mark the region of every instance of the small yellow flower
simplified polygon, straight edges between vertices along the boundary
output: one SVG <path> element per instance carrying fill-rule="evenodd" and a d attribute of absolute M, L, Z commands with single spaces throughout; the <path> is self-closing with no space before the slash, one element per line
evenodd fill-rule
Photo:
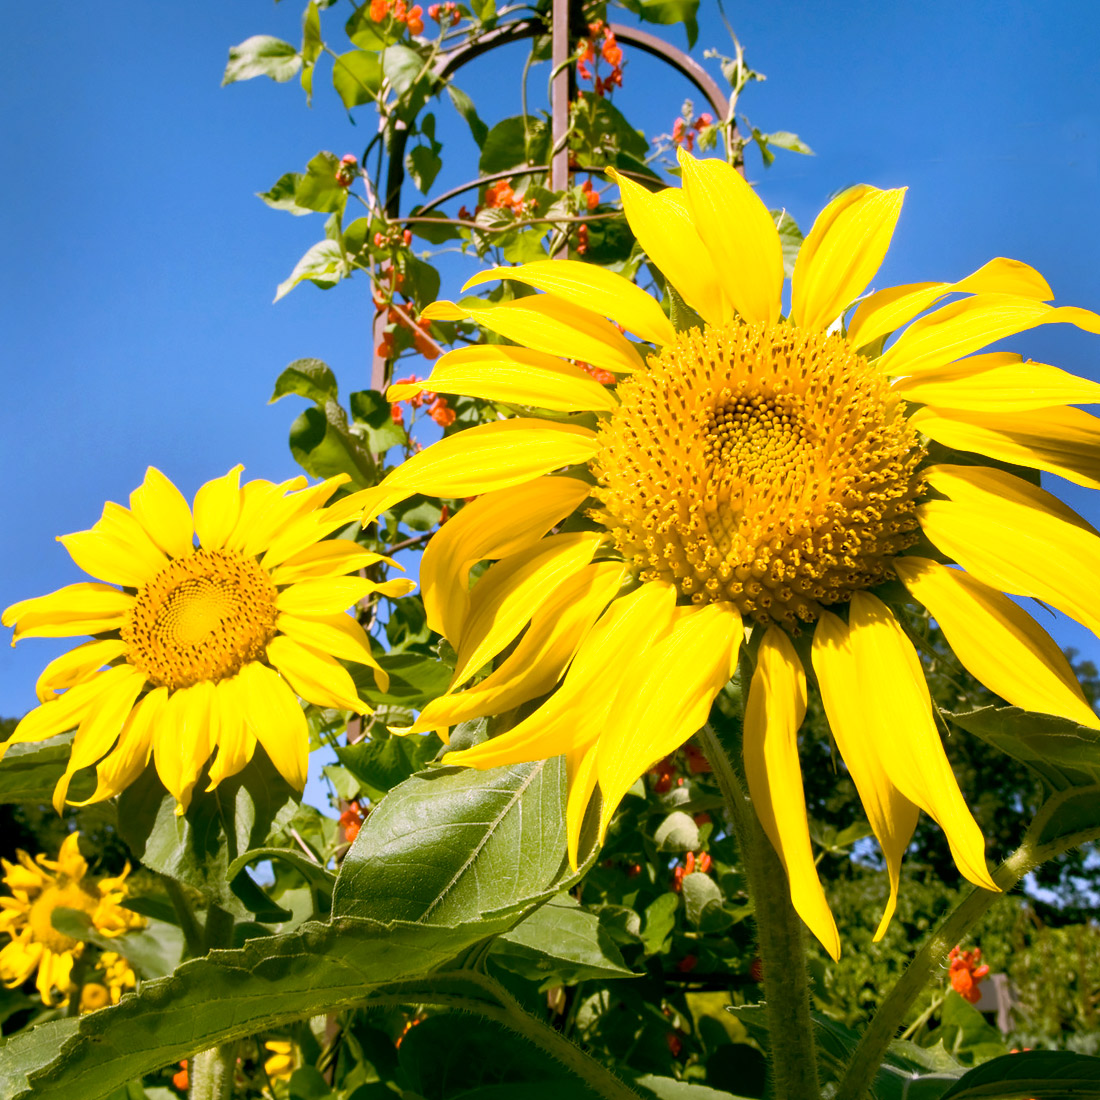
<path fill-rule="evenodd" d="M 475 321 L 512 343 L 463 347 L 440 357 L 427 380 L 390 387 L 391 402 L 425 390 L 497 401 L 521 413 L 451 435 L 408 460 L 366 495 L 365 523 L 411 494 L 477 498 L 441 528 L 424 553 L 420 575 L 428 623 L 453 645 L 458 662 L 449 693 L 427 705 L 412 730 L 442 728 L 550 696 L 512 729 L 446 760 L 482 768 L 566 754 L 569 855 L 574 864 L 584 811 L 599 787 L 601 835 L 636 777 L 699 730 L 746 646 L 756 666 L 746 690 L 744 764 L 755 809 L 786 870 L 796 910 L 835 958 L 841 944 L 814 865 L 796 739 L 807 708 L 808 658 L 834 736 L 884 853 L 891 887 L 879 937 L 895 908 L 901 861 L 922 809 L 941 825 L 963 876 L 993 891 L 981 834 L 947 763 L 918 654 L 889 605 L 903 587 L 939 624 L 959 659 L 982 684 L 1014 705 L 1100 727 L 1057 644 L 1005 592 L 1044 600 L 1100 633 L 1100 537 L 1056 497 L 986 461 L 1025 465 L 1100 489 L 1100 421 L 1072 405 L 1100 402 L 1100 385 L 1010 353 L 972 354 L 998 340 L 1053 321 L 1100 333 L 1100 316 L 1080 308 L 1051 306 L 1047 282 L 1026 264 L 998 257 L 962 280 L 887 288 L 858 301 L 887 253 L 904 192 L 857 186 L 830 202 L 801 246 L 793 271 L 789 311 L 783 314 L 784 256 L 773 218 L 749 185 L 727 163 L 680 155 L 684 186 L 653 192 L 618 177 L 628 221 L 643 250 L 697 318 L 678 332 L 655 299 L 614 272 L 566 259 L 483 271 L 466 285 L 508 279 L 545 292 L 495 303 L 475 299 L 431 304 L 424 318 Z M 929 464 L 931 441 L 973 457 Z M 487 678 L 467 687 L 480 668 L 507 653 Z M 495 561 L 470 588 L 471 569 Z"/>
<path fill-rule="evenodd" d="M 279 484 L 256 480 L 240 486 L 240 466 L 199 489 L 192 509 L 177 488 L 152 466 L 126 508 L 109 502 L 93 529 L 59 538 L 79 567 L 108 583 L 81 583 L 8 607 L 2 624 L 15 627 L 14 638 L 95 636 L 49 664 L 37 682 L 40 706 L 25 716 L 6 745 L 44 739 L 77 727 L 70 762 L 53 795 L 60 811 L 73 775 L 82 767 L 97 763 L 98 785 L 89 803 L 112 797 L 131 783 L 153 757 L 159 777 L 183 813 L 204 766 L 214 752 L 209 789 L 246 766 L 259 742 L 286 780 L 301 790 L 307 773 L 308 731 L 297 696 L 317 704 L 368 713 L 340 659 L 370 665 L 383 690 L 387 679 L 372 653 L 367 632 L 345 611 L 372 592 L 399 597 L 414 586 L 404 579 L 377 584 L 352 573 L 386 559 L 348 540 L 325 537 L 354 519 L 362 507 L 355 497 L 323 507 L 346 477 L 335 477 L 307 489 L 304 477 Z"/>
<path fill-rule="evenodd" d="M 264 1049 L 268 1056 L 264 1063 L 264 1071 L 270 1081 L 289 1078 L 297 1066 L 297 1054 L 295 1046 L 291 1041 L 281 1040 L 270 1040 L 264 1042 Z"/>
<path fill-rule="evenodd" d="M 122 907 L 129 866 L 118 876 L 101 879 L 94 883 L 86 881 L 87 865 L 78 848 L 79 833 L 71 833 L 62 844 L 57 861 L 51 861 L 41 854 L 33 859 L 20 849 L 15 863 L 0 859 L 4 871 L 3 880 L 11 896 L 0 896 L 0 931 L 12 937 L 0 951 L 0 979 L 9 989 L 19 986 L 37 971 L 36 986 L 43 1002 L 50 1005 L 66 1001 L 72 989 L 71 974 L 75 961 L 82 955 L 85 944 L 54 929 L 52 915 L 60 907 L 86 913 L 99 934 L 112 938 L 144 926 L 144 918 Z M 124 958 L 109 951 L 99 958 L 105 981 L 87 993 L 88 1009 L 101 1006 L 95 1003 L 99 989 L 103 991 L 102 1003 L 117 1002 L 120 990 L 134 987 L 134 973 Z"/>

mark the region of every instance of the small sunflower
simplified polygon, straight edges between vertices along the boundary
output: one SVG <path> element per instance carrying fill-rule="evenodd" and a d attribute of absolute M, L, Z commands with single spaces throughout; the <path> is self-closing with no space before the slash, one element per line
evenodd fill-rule
<path fill-rule="evenodd" d="M 1069 405 L 1100 401 L 1100 385 L 1008 353 L 974 354 L 995 340 L 1053 321 L 1100 333 L 1100 316 L 1080 308 L 1051 306 L 1048 284 L 1027 264 L 997 258 L 960 282 L 904 285 L 872 293 L 843 321 L 886 256 L 904 192 L 860 186 L 840 194 L 820 215 L 797 255 L 787 316 L 782 315 L 783 254 L 773 218 L 747 183 L 726 163 L 681 155 L 683 186 L 652 193 L 619 178 L 626 215 L 638 242 L 696 318 L 678 332 L 654 299 L 619 275 L 575 261 L 547 261 L 482 272 L 466 285 L 506 278 L 546 292 L 503 302 L 435 303 L 424 317 L 473 320 L 516 344 L 466 347 L 442 356 L 424 382 L 390 388 L 391 400 L 425 389 L 518 405 L 521 414 L 450 436 L 408 460 L 368 494 L 364 523 L 408 495 L 477 496 L 436 535 L 423 556 L 421 582 L 429 624 L 450 640 L 458 659 L 449 693 L 425 707 L 413 730 L 444 727 L 553 694 L 513 728 L 484 744 L 448 755 L 448 763 L 485 768 L 565 753 L 568 767 L 568 853 L 575 864 L 584 809 L 599 786 L 601 835 L 636 777 L 698 731 L 744 650 L 754 668 L 747 690 L 743 758 L 755 811 L 787 870 L 795 909 L 835 958 L 840 940 L 816 872 L 808 829 L 797 744 L 811 678 L 885 857 L 891 887 L 879 937 L 895 909 L 901 860 L 922 809 L 941 824 L 962 875 L 992 891 L 983 839 L 947 763 L 918 654 L 878 586 L 897 581 L 937 620 L 962 663 L 994 693 L 1021 707 L 1100 727 L 1057 644 L 1004 592 L 1042 599 L 1098 631 L 1100 595 L 1083 577 L 1100 570 L 1100 537 L 1056 497 L 982 459 L 1027 465 L 1100 489 L 1097 420 Z M 974 457 L 929 464 L 930 439 Z M 484 680 L 459 689 L 516 640 L 515 648 Z M 497 561 L 469 588 L 470 570 L 485 559 Z M 584 521 L 549 533 L 578 511 Z M 576 365 L 613 378 L 607 387 Z"/>
<path fill-rule="evenodd" d="M 404 595 L 414 584 L 403 579 L 379 583 L 348 574 L 387 559 L 348 540 L 325 537 L 355 518 L 362 506 L 352 498 L 323 507 L 346 477 L 331 478 L 310 488 L 303 477 L 279 484 L 259 480 L 240 485 L 240 466 L 199 488 L 193 510 L 167 477 L 151 466 L 127 508 L 108 502 L 93 529 L 59 538 L 78 566 L 106 583 L 81 583 L 8 607 L 2 624 L 15 627 L 14 638 L 95 636 L 50 663 L 37 681 L 38 707 L 25 716 L 6 745 L 45 739 L 77 727 L 69 764 L 54 790 L 54 806 L 61 810 L 74 773 L 96 763 L 99 784 L 88 803 L 112 797 L 136 779 L 152 757 L 161 780 L 183 813 L 210 755 L 209 789 L 246 766 L 259 743 L 288 782 L 301 790 L 307 774 L 308 730 L 297 695 L 315 704 L 368 713 L 340 659 L 369 665 L 383 690 L 387 681 L 361 625 L 345 611 L 369 594 Z"/>
<path fill-rule="evenodd" d="M 8 989 L 19 986 L 37 971 L 36 987 L 44 1003 L 51 1005 L 67 1000 L 72 990 L 71 974 L 76 961 L 83 954 L 84 944 L 54 929 L 52 915 L 59 907 L 85 912 L 100 935 L 113 938 L 145 925 L 144 918 L 120 905 L 126 894 L 124 882 L 129 872 L 129 864 L 120 875 L 91 882 L 85 879 L 88 867 L 78 848 L 79 834 L 74 832 L 63 841 L 56 862 L 40 854 L 33 859 L 20 849 L 15 863 L 0 859 L 10 896 L 0 895 L 0 931 L 12 937 L 0 951 L 0 979 Z M 125 959 L 115 953 L 103 953 L 99 962 L 104 982 L 91 982 L 105 991 L 104 1003 L 117 1002 L 121 990 L 134 987 L 134 974 Z M 91 991 L 86 1009 L 98 1007 L 96 990 Z"/>

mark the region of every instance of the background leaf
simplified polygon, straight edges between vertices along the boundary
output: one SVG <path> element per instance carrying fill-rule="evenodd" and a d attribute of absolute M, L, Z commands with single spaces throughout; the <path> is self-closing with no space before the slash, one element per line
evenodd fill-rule
<path fill-rule="evenodd" d="M 274 37 L 266 35 L 256 35 L 229 49 L 229 60 L 223 75 L 222 86 L 264 75 L 278 82 L 288 81 L 297 74 L 302 64 L 301 57 L 293 45 Z"/>

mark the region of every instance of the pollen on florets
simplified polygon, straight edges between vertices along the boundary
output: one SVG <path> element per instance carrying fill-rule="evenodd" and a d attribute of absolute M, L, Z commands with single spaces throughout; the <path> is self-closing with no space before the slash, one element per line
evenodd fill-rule
<path fill-rule="evenodd" d="M 600 449 L 592 463 L 602 507 L 592 514 L 612 531 L 616 544 L 643 580 L 670 581 L 696 603 L 729 601 L 761 624 L 779 622 L 791 627 L 816 619 L 823 606 L 846 601 L 855 591 L 878 584 L 891 575 L 890 559 L 916 541 L 915 501 L 922 487 L 917 468 L 924 454 L 905 416 L 904 402 L 890 393 L 885 378 L 839 334 L 828 336 L 781 323 L 772 326 L 739 324 L 685 333 L 617 387 L 621 406 L 600 428 Z"/>

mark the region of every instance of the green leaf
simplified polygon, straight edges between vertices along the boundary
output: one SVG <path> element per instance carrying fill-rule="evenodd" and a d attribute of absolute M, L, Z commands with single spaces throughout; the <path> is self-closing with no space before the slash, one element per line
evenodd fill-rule
<path fill-rule="evenodd" d="M 140 991 L 115 1006 L 76 1018 L 58 1019 L 10 1037 L 0 1049 L 0 1094 L 8 1100 L 61 1096 L 99 1100 L 128 1082 L 228 1040 L 264 1032 L 301 1019 L 359 1005 L 372 990 L 388 982 L 414 980 L 436 970 L 479 941 L 508 929 L 516 920 L 515 914 L 446 928 L 343 918 L 324 923 L 310 922 L 291 934 L 253 939 L 237 950 L 215 952 L 183 964 L 172 976 L 144 984 Z"/>
<path fill-rule="evenodd" d="M 266 204 L 273 208 L 286 211 L 296 216 L 302 216 L 313 212 L 309 208 L 299 205 L 295 200 L 297 189 L 303 177 L 301 173 L 287 173 L 280 177 L 269 191 L 256 193 Z"/>
<path fill-rule="evenodd" d="M 989 706 L 965 713 L 944 712 L 944 717 L 998 750 L 1024 764 L 1057 790 L 1100 783 L 1100 731 L 1080 725 L 1064 718 L 1028 712 L 1016 707 L 997 707 Z"/>
<path fill-rule="evenodd" d="M 450 99 L 456 110 L 466 122 L 479 149 L 483 146 L 489 129 L 477 113 L 473 100 L 463 91 L 453 84 L 447 83 L 446 89 Z"/>
<path fill-rule="evenodd" d="M 455 1013 L 427 1017 L 404 1036 L 398 1054 L 402 1077 L 408 1081 L 406 1096 L 435 1100 L 594 1100 L 598 1094 L 589 1091 L 559 1063 L 495 1022 Z"/>
<path fill-rule="evenodd" d="M 478 169 L 483 176 L 532 164 L 544 165 L 548 162 L 549 150 L 549 133 L 544 119 L 528 116 L 528 139 L 526 147 L 523 116 L 514 116 L 503 120 L 492 127 L 482 143 Z"/>
<path fill-rule="evenodd" d="M 303 40 L 301 52 L 302 66 L 300 83 L 307 96 L 307 104 L 312 105 L 312 86 L 314 65 L 323 48 L 323 42 L 321 38 L 319 9 L 315 0 L 309 0 L 303 16 Z"/>
<path fill-rule="evenodd" d="M 1031 1097 L 1040 1097 L 1044 1100 L 1084 1100 L 1100 1098 L 1100 1058 L 1063 1051 L 1030 1051 L 998 1057 L 970 1070 L 942 1095 L 940 1100 L 1026 1100 Z"/>
<path fill-rule="evenodd" d="M 699 829 L 692 816 L 679 809 L 669 814 L 658 827 L 654 836 L 659 852 L 683 852 L 696 850 L 699 846 Z"/>
<path fill-rule="evenodd" d="M 579 113 L 575 125 L 574 136 L 580 140 L 575 152 L 582 165 L 586 163 L 603 164 L 610 158 L 613 163 L 618 153 L 625 153 L 637 159 L 644 159 L 649 153 L 649 144 L 643 134 L 636 130 L 616 107 L 606 98 L 586 95 L 586 109 Z M 595 156 L 586 157 L 586 150 L 594 150 Z"/>
<path fill-rule="evenodd" d="M 0 765 L 0 803 L 50 803 L 54 787 L 66 768 L 75 731 L 40 742 L 17 743 L 7 750 Z M 69 798 L 76 801 L 89 797 L 95 789 L 94 772 L 81 770 L 70 787 Z"/>
<path fill-rule="evenodd" d="M 764 135 L 770 145 L 804 155 L 815 155 L 812 149 L 807 145 L 795 134 L 784 131 L 778 131 Z"/>
<path fill-rule="evenodd" d="M 462 234 L 458 227 L 446 223 L 446 215 L 438 211 L 423 211 L 415 206 L 409 215 L 426 219 L 440 220 L 440 224 L 436 226 L 426 221 L 407 223 L 413 234 L 433 244 L 442 244 L 449 240 L 462 239 Z"/>
<path fill-rule="evenodd" d="M 295 200 L 299 205 L 314 211 L 325 213 L 342 213 L 346 203 L 347 191 L 337 183 L 336 175 L 341 162 L 332 152 L 322 151 L 317 154 L 308 162 L 306 174 L 301 179 L 296 190 Z"/>
<path fill-rule="evenodd" d="M 334 60 L 333 81 L 335 89 L 347 109 L 376 100 L 381 90 L 383 75 L 382 65 L 376 52 L 358 49 L 340 55 Z"/>
<path fill-rule="evenodd" d="M 390 677 L 389 689 L 384 693 L 375 685 L 372 672 L 364 666 L 355 665 L 350 670 L 362 697 L 375 706 L 387 704 L 420 709 L 430 701 L 447 692 L 454 669 L 438 659 L 415 653 L 391 653 L 379 656 L 379 663 Z"/>
<path fill-rule="evenodd" d="M 668 892 L 655 899 L 645 910 L 645 924 L 641 936 L 646 955 L 660 953 L 665 940 L 671 935 L 676 923 L 676 914 L 679 908 L 680 900 L 677 894 Z"/>
<path fill-rule="evenodd" d="M 697 14 L 700 0 L 623 0 L 624 6 L 636 14 L 644 21 L 665 25 L 683 23 L 686 29 L 689 48 L 694 46 L 698 36 Z"/>
<path fill-rule="evenodd" d="M 570 894 L 558 895 L 536 910 L 508 932 L 494 939 L 490 957 L 505 968 L 529 980 L 540 982 L 540 991 L 561 985 L 592 979 L 603 980 L 637 976 L 624 963 L 620 952 L 595 914 L 583 908 Z"/>
<path fill-rule="evenodd" d="M 432 82 L 430 71 L 425 68 L 425 60 L 417 51 L 405 45 L 397 44 L 386 47 L 382 53 L 382 69 L 387 80 L 397 96 L 400 104 L 399 116 L 408 123 L 414 118 L 427 99 Z"/>
<path fill-rule="evenodd" d="M 701 872 L 694 872 L 683 877 L 681 886 L 687 920 L 698 929 L 706 922 L 710 931 L 712 922 L 711 917 L 725 916 L 722 912 L 723 893 L 711 877 Z M 727 915 L 725 921 L 717 922 L 726 926 L 731 922 Z"/>
<path fill-rule="evenodd" d="M 277 38 L 265 35 L 257 35 L 249 38 L 238 45 L 230 48 L 228 64 L 223 75 L 222 86 L 264 75 L 278 82 L 286 82 L 298 73 L 302 65 L 302 58 L 294 46 Z"/>
<path fill-rule="evenodd" d="M 262 750 L 257 750 L 256 756 L 243 771 L 223 781 L 213 792 L 203 791 L 201 780 L 186 814 L 177 817 L 175 799 L 162 788 L 151 766 L 120 795 L 118 807 L 119 833 L 138 860 L 148 868 L 198 889 L 207 899 L 239 917 L 277 920 L 287 915 L 274 906 L 245 871 L 228 880 L 228 868 L 240 853 L 263 845 L 272 830 L 291 817 L 296 805 L 296 793 L 278 774 Z"/>
<path fill-rule="evenodd" d="M 127 932 L 119 937 L 105 937 L 98 932 L 87 912 L 72 909 L 58 908 L 53 911 L 51 917 L 54 928 L 76 940 L 94 944 L 103 951 L 116 952 L 126 958 L 140 976 L 146 980 L 160 978 L 169 974 L 179 965 L 184 949 L 183 935 L 178 927 L 163 921 L 152 921 L 143 929 Z"/>
<path fill-rule="evenodd" d="M 502 243 L 502 252 L 506 262 L 519 264 L 533 261 L 544 260 L 548 258 L 543 242 L 545 235 L 545 228 L 532 228 L 523 230 L 514 234 L 504 234 L 508 239 Z"/>
<path fill-rule="evenodd" d="M 635 1078 L 632 1082 L 633 1087 L 641 1092 L 643 1096 L 652 1097 L 658 1100 L 745 1100 L 740 1096 L 704 1085 L 679 1080 L 675 1078 L 648 1074 Z"/>
<path fill-rule="evenodd" d="M 368 818 L 342 864 L 333 901 L 333 915 L 450 925 L 495 912 L 524 910 L 553 892 L 567 870 L 565 863 L 565 774 L 563 757 L 484 770 L 443 767 L 414 776 L 392 790 Z"/>
<path fill-rule="evenodd" d="M 947 995 L 941 1013 L 941 1025 L 937 1033 L 948 1052 L 966 1064 L 973 1065 L 1007 1052 L 1001 1033 L 987 1022 L 979 1011 L 952 989 Z"/>
<path fill-rule="evenodd" d="M 231 879 L 246 869 L 250 863 L 265 860 L 280 860 L 295 868 L 312 888 L 331 898 L 335 878 L 335 874 L 307 857 L 304 852 L 279 847 L 263 846 L 243 853 L 230 863 L 226 875 Z"/>
<path fill-rule="evenodd" d="M 364 429 L 366 444 L 371 451 L 378 454 L 384 454 L 391 448 L 405 443 L 408 437 L 404 428 L 394 422 L 391 411 L 391 405 L 379 391 L 368 390 L 351 393 L 349 402 L 354 422 Z"/>
<path fill-rule="evenodd" d="M 273 393 L 268 403 L 270 404 L 289 394 L 300 395 L 323 406 L 327 400 L 335 401 L 338 397 L 338 390 L 336 378 L 330 367 L 321 360 L 313 358 L 304 358 L 296 360 L 286 367 L 277 379 Z"/>
<path fill-rule="evenodd" d="M 376 800 L 423 768 L 437 755 L 441 743 L 435 735 L 409 735 L 366 740 L 344 747 L 338 746 L 335 751 L 340 762 L 351 774 L 361 786 L 366 788 L 372 800 Z"/>
<path fill-rule="evenodd" d="M 412 148 L 406 156 L 406 166 L 415 184 L 422 193 L 427 194 L 438 173 L 442 167 L 442 161 L 437 152 L 427 145 L 419 145 Z"/>
<path fill-rule="evenodd" d="M 313 245 L 299 260 L 288 278 L 278 285 L 274 301 L 278 301 L 303 281 L 309 280 L 322 289 L 328 289 L 336 285 L 346 274 L 346 266 L 342 250 L 338 242 L 327 240 L 323 240 Z"/>
<path fill-rule="evenodd" d="M 784 272 L 788 278 L 792 276 L 796 260 L 803 241 L 803 236 L 798 226 L 794 220 L 786 211 L 772 210 L 770 212 L 779 234 L 782 249 Z"/>
<path fill-rule="evenodd" d="M 406 278 L 403 291 L 406 295 L 412 297 L 420 310 L 438 298 L 441 282 L 440 273 L 435 267 L 406 253 L 403 259 L 402 268 Z"/>
<path fill-rule="evenodd" d="M 309 473 L 318 478 L 325 478 L 346 472 L 351 479 L 350 485 L 357 489 L 366 488 L 375 483 L 369 455 L 365 454 L 356 440 L 352 438 L 334 413 L 339 407 L 333 402 L 327 402 L 324 410 L 314 407 L 305 409 L 292 423 L 290 431 L 290 449 L 296 461 Z"/>
<path fill-rule="evenodd" d="M 496 0 L 470 0 L 470 7 L 473 14 L 479 21 L 484 22 L 490 21 L 496 17 L 497 11 Z"/>

